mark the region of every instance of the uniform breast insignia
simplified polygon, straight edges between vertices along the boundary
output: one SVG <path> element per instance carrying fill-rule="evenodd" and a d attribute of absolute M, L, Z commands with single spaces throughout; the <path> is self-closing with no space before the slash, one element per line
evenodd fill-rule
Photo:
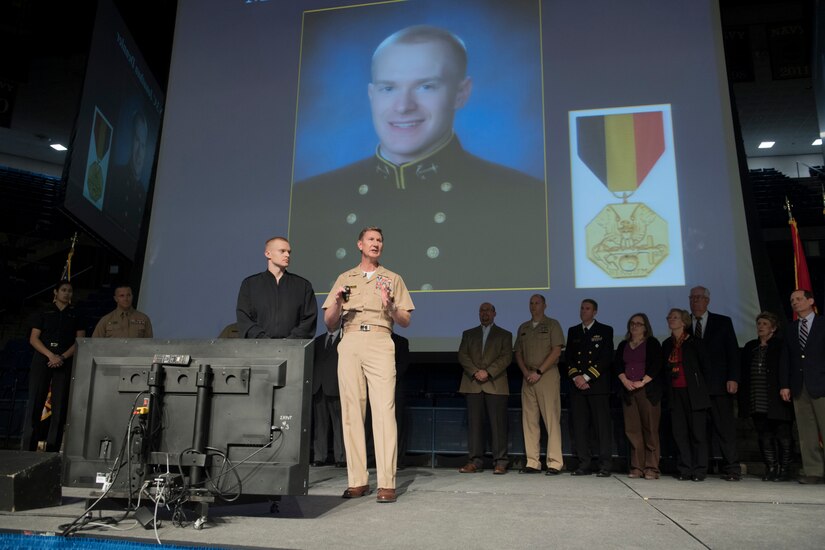
<path fill-rule="evenodd" d="M 602 337 L 601 335 L 596 334 L 591 337 L 591 341 L 594 342 L 601 342 L 603 338 Z"/>
<path fill-rule="evenodd" d="M 392 282 L 391 278 L 385 276 L 377 275 L 376 278 L 376 289 L 379 290 L 383 289 L 390 293 L 392 292 Z"/>

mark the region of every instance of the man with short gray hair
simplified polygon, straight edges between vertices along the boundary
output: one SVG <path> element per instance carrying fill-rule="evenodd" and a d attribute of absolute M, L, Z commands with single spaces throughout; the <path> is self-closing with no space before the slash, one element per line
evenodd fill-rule
<path fill-rule="evenodd" d="M 691 288 L 689 296 L 693 336 L 703 342 L 710 362 L 707 381 L 711 401 L 710 418 L 714 438 L 708 448 L 713 449 L 716 443 L 722 456 L 721 477 L 728 481 L 739 481 L 741 474 L 736 441 L 736 422 L 734 412 L 734 399 L 738 389 L 741 365 L 738 345 L 731 318 L 726 316 L 709 312 L 710 291 L 701 285 Z"/>

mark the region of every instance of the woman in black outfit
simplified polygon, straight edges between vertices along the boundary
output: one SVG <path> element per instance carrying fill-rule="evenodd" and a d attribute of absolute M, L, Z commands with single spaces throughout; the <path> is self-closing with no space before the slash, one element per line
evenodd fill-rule
<path fill-rule="evenodd" d="M 739 413 L 742 418 L 750 416 L 757 431 L 759 445 L 765 466 L 763 481 L 790 481 L 789 469 L 792 453 L 792 426 L 794 415 L 792 403 L 783 401 L 779 393 L 779 366 L 784 344 L 783 340 L 776 333 L 778 326 L 778 317 L 771 312 L 762 312 L 756 318 L 757 338 L 747 343 L 742 351 L 741 379 L 739 389 Z"/>
<path fill-rule="evenodd" d="M 711 404 L 707 386 L 705 381 L 708 362 L 703 344 L 700 340 L 692 337 L 686 330 L 691 324 L 690 314 L 684 310 L 676 308 L 670 310 L 667 320 L 672 335 L 664 341 L 662 346 L 663 368 L 662 376 L 668 378 L 669 400 L 671 409 L 672 433 L 678 449 L 678 480 L 704 481 L 707 473 L 708 455 L 706 417 Z"/>
<path fill-rule="evenodd" d="M 59 452 L 62 441 L 62 436 L 68 408 L 69 387 L 71 376 L 72 357 L 76 350 L 76 339 L 85 335 L 85 331 L 79 317 L 71 305 L 73 289 L 69 281 L 61 281 L 55 286 L 53 303 L 43 311 L 34 317 L 29 341 L 35 351 L 30 368 L 29 395 L 25 411 L 21 449 L 25 451 L 36 451 L 39 438 L 38 435 L 42 411 L 51 386 L 51 396 L 52 411 L 46 443 L 46 452 Z"/>
<path fill-rule="evenodd" d="M 643 313 L 636 313 L 627 321 L 627 333 L 624 340 L 620 343 L 615 354 L 614 369 L 622 385 L 620 392 L 622 400 L 625 431 L 629 444 L 629 478 L 659 479 L 660 440 L 659 431 L 661 411 L 662 384 L 659 378 L 662 364 L 660 343 L 652 334 L 652 330 L 648 317 Z"/>

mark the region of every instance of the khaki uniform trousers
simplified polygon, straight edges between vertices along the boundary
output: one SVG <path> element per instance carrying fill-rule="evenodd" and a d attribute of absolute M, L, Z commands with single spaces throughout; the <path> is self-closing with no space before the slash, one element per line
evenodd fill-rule
<path fill-rule="evenodd" d="M 394 351 L 394 344 L 389 333 L 373 331 L 369 332 L 349 331 L 344 334 L 338 348 L 338 374 L 341 403 L 344 445 L 346 453 L 349 488 L 369 485 L 368 477 L 364 421 L 368 395 L 371 408 L 378 488 L 396 488 L 397 430 L 395 416 L 395 391 L 396 377 Z"/>
<path fill-rule="evenodd" d="M 824 477 L 825 473 L 825 455 L 819 445 L 819 433 L 825 433 L 825 397 L 815 398 L 811 397 L 803 383 L 801 392 L 793 401 L 799 437 L 800 452 L 804 474 L 806 476 Z"/>
<path fill-rule="evenodd" d="M 526 460 L 526 466 L 541 470 L 540 457 L 540 417 L 544 419 L 546 429 L 548 436 L 547 463 L 548 468 L 562 469 L 563 463 L 560 424 L 561 409 L 560 402 L 560 376 L 557 366 L 553 366 L 543 374 L 537 383 L 531 385 L 524 381 L 522 387 L 522 418 Z"/>

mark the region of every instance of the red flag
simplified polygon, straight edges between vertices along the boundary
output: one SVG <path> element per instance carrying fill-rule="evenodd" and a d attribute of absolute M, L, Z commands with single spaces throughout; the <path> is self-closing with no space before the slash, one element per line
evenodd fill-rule
<path fill-rule="evenodd" d="M 812 292 L 812 287 L 806 259 L 801 240 L 799 236 L 797 224 L 794 218 L 790 217 L 789 223 L 791 230 L 792 245 L 794 252 L 794 263 L 795 289 L 807 290 Z M 794 320 L 798 319 L 796 313 L 794 313 Z"/>

